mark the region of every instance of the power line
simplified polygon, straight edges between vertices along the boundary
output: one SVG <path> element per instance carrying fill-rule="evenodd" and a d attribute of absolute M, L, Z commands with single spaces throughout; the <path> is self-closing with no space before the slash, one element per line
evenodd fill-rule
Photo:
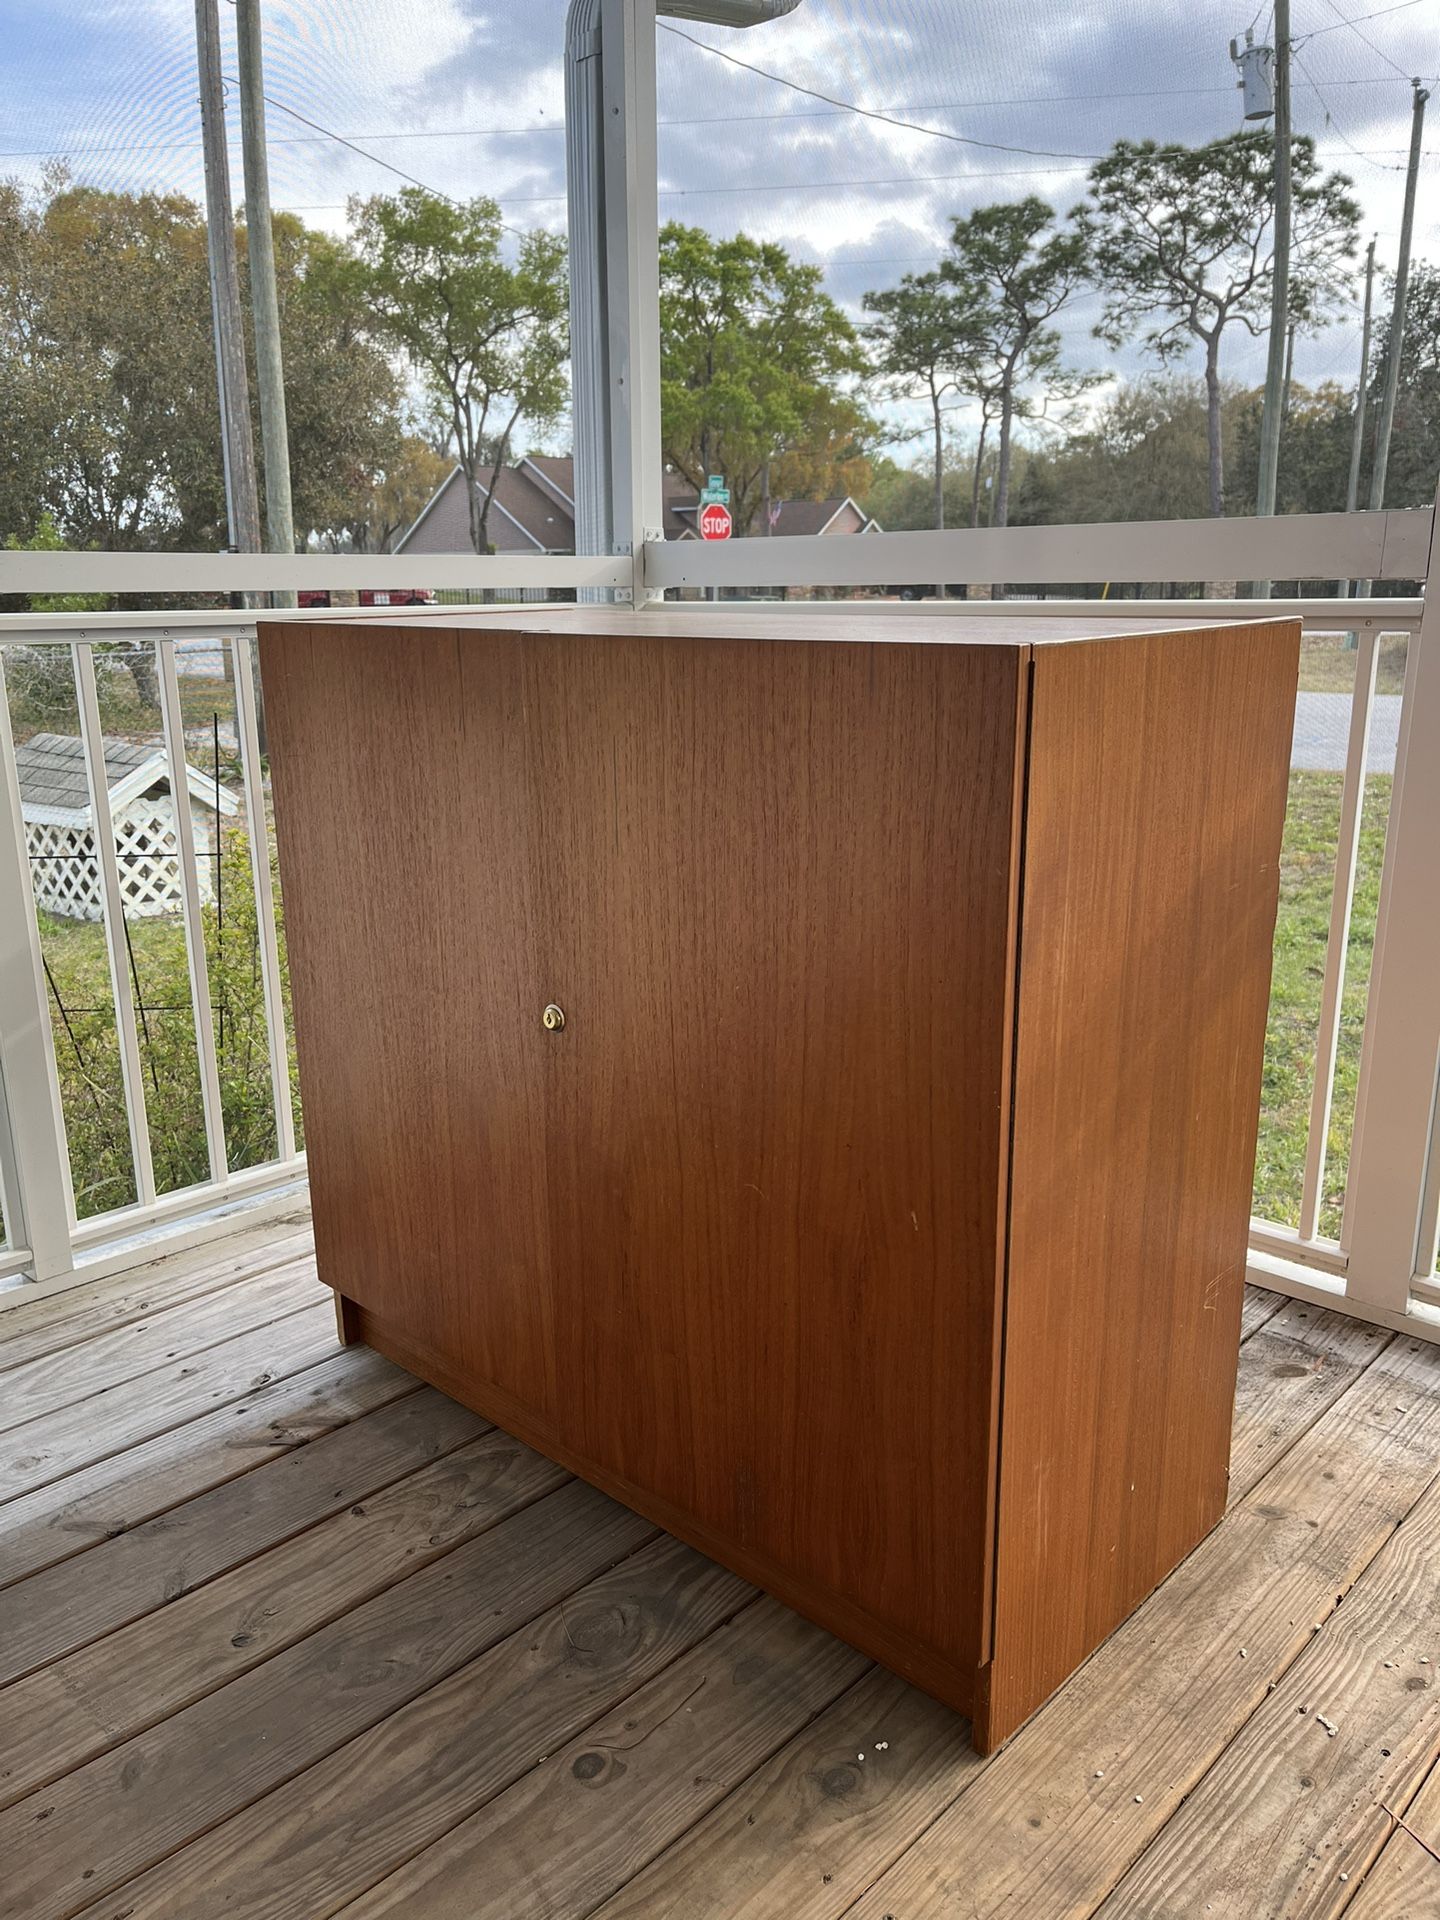
<path fill-rule="evenodd" d="M 1339 125 L 1323 93 L 1300 58 L 1298 51 L 1292 44 L 1292 56 L 1306 83 L 1315 94 L 1325 112 L 1327 123 L 1348 150 L 1377 169 L 1383 171 L 1403 171 L 1402 167 L 1389 165 L 1356 146 Z"/>
<path fill-rule="evenodd" d="M 361 147 L 346 137 L 336 133 L 271 95 L 264 94 L 266 103 L 350 150 L 363 158 L 395 175 L 420 190 L 454 207 L 462 205 L 454 197 L 435 188 L 424 181 Z M 500 220 L 501 230 L 523 240 L 528 236 L 523 231 Z"/>
<path fill-rule="evenodd" d="M 1407 81 L 1411 78 L 1394 61 L 1366 35 L 1358 31 L 1360 23 L 1394 13 L 1421 4 L 1421 0 L 1400 0 L 1395 4 L 1359 16 L 1351 17 L 1343 15 L 1332 0 L 1325 0 L 1337 17 L 1335 25 L 1321 27 L 1313 30 L 1304 36 L 1307 40 L 1347 27 L 1355 30 L 1359 38 Z"/>
<path fill-rule="evenodd" d="M 695 47 L 734 66 L 840 110 L 905 130 L 916 132 L 957 144 L 1025 155 L 1092 162 L 1104 156 L 1034 148 L 984 140 L 938 129 L 902 119 L 887 113 L 842 100 L 748 62 L 720 48 L 711 46 L 665 21 L 657 21 L 658 26 Z"/>
<path fill-rule="evenodd" d="M 975 108 L 1023 105 L 1229 96 L 1232 86 L 1000 97 L 897 104 L 892 111 L 959 111 Z M 327 132 L 313 139 L 305 136 L 281 137 L 268 141 L 270 147 L 318 145 L 326 139 L 381 141 L 496 138 L 564 134 L 562 121 L 527 126 L 406 128 L 341 135 Z M 73 143 L 42 149 L 0 149 L 0 160 L 76 157 L 116 154 L 198 151 L 200 143 L 194 140 L 134 141 L 84 145 Z M 661 129 L 701 126 L 784 122 L 843 117 L 855 109 L 845 107 L 765 113 L 673 117 L 656 122 Z M 1391 74 L 1327 78 L 1326 88 L 1393 85 Z M 1428 76 L 1426 84 L 1440 84 L 1440 76 Z"/>
<path fill-rule="evenodd" d="M 1401 67 L 1367 35 L 1361 31 L 1356 21 L 1343 14 L 1333 0 L 1325 0 L 1331 12 L 1335 14 L 1339 23 L 1349 27 L 1356 33 L 1357 37 L 1390 66 L 1403 78 L 1409 78 Z"/>

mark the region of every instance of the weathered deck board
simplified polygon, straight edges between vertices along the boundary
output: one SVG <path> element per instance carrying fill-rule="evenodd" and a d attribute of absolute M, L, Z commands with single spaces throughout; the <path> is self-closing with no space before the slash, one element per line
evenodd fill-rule
<path fill-rule="evenodd" d="M 1349 1906 L 1344 1909 L 1348 1920 L 1433 1920 L 1440 1911 L 1440 1859 L 1404 1830 L 1395 1833 Z"/>
<path fill-rule="evenodd" d="M 909 1837 L 923 1831 L 954 1797 L 965 1777 L 986 1765 L 970 1746 L 968 1724 L 892 1674 L 876 1667 L 699 1823 L 590 1916 L 592 1920 L 647 1920 L 670 1913 L 691 1920 L 810 1920 L 837 1914 L 865 1891 Z"/>
<path fill-rule="evenodd" d="M 1440 1353 L 1251 1288 L 1232 1441 L 1232 1506 L 1220 1528 L 998 1756 L 980 1762 L 962 1721 L 683 1548 L 361 1349 L 338 1352 L 328 1301 L 259 1326 L 279 1269 L 309 1247 L 287 1228 L 283 1238 L 0 1312 L 0 1380 L 62 1398 L 0 1440 L 0 1617 L 0 1672 L 46 1662 L 0 1691 L 12 1804 L 0 1814 L 0 1915 L 28 1920 L 345 1920 L 571 1916 L 607 1920 L 923 1920 L 925 1916 L 1062 1920 L 1281 1913 L 1391 1920 L 1440 1914 L 1440 1735 L 1432 1705 L 1440 1558 Z M 153 1328 L 222 1336 L 158 1367 Z M 487 1447 L 541 1476 L 524 1490 L 478 1470 Z M 1335 1739 L 1297 1708 L 1323 1689 Z"/>
<path fill-rule="evenodd" d="M 298 1777 L 124 1887 L 114 1901 L 133 1920 L 212 1920 L 216 1913 L 244 1913 L 248 1920 L 324 1920 L 448 1831 L 756 1597 L 744 1582 L 672 1540 L 662 1537 Z"/>
<path fill-rule="evenodd" d="M 0 1592 L 0 1686 L 67 1655 L 159 1608 L 357 1501 L 365 1498 L 483 1434 L 487 1424 L 430 1389 L 423 1389 L 308 1446 L 94 1548 L 80 1566 L 48 1569 Z"/>
<path fill-rule="evenodd" d="M 849 1911 L 859 1920 L 945 1916 L 1090 1916 L 1169 1819 L 1366 1567 L 1432 1479 L 1440 1434 L 1440 1349 L 1413 1350 L 1402 1340 L 1389 1348 L 1139 1610 L 968 1786 L 957 1801 Z"/>
<path fill-rule="evenodd" d="M 0 1586 L 96 1546 L 216 1486 L 225 1484 L 417 1389 L 416 1380 L 366 1348 L 333 1352 L 301 1373 L 269 1382 L 253 1393 L 77 1471 L 0 1506 Z"/>
<path fill-rule="evenodd" d="M 162 1722 L 0 1814 L 0 1857 L 6 1860 L 0 1915 L 10 1920 L 64 1920 L 374 1724 L 653 1537 L 655 1529 L 584 1485 L 571 1483 Z"/>
<path fill-rule="evenodd" d="M 105 1639 L 33 1675 L 0 1694 L 0 1717 L 9 1729 L 0 1761 L 0 1802 L 6 1803 L 90 1759 L 264 1661 L 563 1485 L 568 1475 L 508 1436 L 493 1431 L 379 1491 Z"/>
<path fill-rule="evenodd" d="M 0 1402 L 0 1431 L 10 1430 L 218 1344 L 236 1332 L 236 1308 L 223 1291 L 162 1310 L 114 1330 L 98 1334 L 80 1346 L 32 1360 L 6 1374 Z M 257 1276 L 245 1286 L 245 1324 L 257 1328 L 314 1304 L 320 1298 L 313 1260 L 306 1259 Z"/>
<path fill-rule="evenodd" d="M 1314 1920 L 1339 1913 L 1394 1828 L 1390 1810 L 1406 1806 L 1440 1752 L 1440 1487 L 1433 1486 L 1378 1555 L 1369 1576 L 1329 1619 L 1100 1912 L 1101 1920 L 1146 1920 L 1200 1895 L 1217 1920 L 1270 1912 Z"/>
<path fill-rule="evenodd" d="M 23 1290 L 0 1301 L 0 1374 L 173 1306 L 248 1280 L 313 1253 L 313 1235 L 307 1227 L 244 1252 L 228 1252 L 202 1264 L 165 1262 L 118 1278 L 93 1282 L 34 1301 L 25 1300 Z M 233 1303 L 237 1327 L 243 1323 L 246 1309 L 243 1296 Z"/>
<path fill-rule="evenodd" d="M 10 1430 L 0 1441 L 0 1501 L 8 1500 L 179 1425 L 227 1401 L 242 1398 L 270 1380 L 301 1372 L 332 1354 L 335 1345 L 333 1306 L 324 1300 L 270 1324 L 248 1330 L 199 1354 L 114 1386 L 108 1392 Z"/>
<path fill-rule="evenodd" d="M 1388 1344 L 1388 1335 L 1352 1317 L 1312 1307 L 1305 1303 L 1289 1301 L 1245 1343 L 1237 1381 L 1228 1496 L 1232 1503 L 1251 1489 L 1301 1433 L 1329 1406 L 1334 1403 Z"/>
<path fill-rule="evenodd" d="M 1244 1290 L 1242 1306 L 1241 1333 L 1242 1341 L 1247 1339 L 1285 1306 L 1286 1300 L 1284 1296 L 1259 1287 L 1251 1283 L 1247 1283 Z"/>
<path fill-rule="evenodd" d="M 343 1911 L 354 1920 L 422 1911 L 438 1920 L 478 1920 L 478 1916 L 583 1915 L 631 1876 L 867 1669 L 864 1657 L 769 1599 L 762 1599 L 378 1887 Z"/>

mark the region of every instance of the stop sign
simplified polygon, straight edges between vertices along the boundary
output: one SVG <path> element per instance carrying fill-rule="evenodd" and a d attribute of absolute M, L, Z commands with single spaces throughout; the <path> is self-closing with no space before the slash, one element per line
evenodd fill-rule
<path fill-rule="evenodd" d="M 701 538 L 708 541 L 726 540 L 732 536 L 732 517 L 729 507 L 721 503 L 711 502 L 702 507 L 699 519 Z"/>

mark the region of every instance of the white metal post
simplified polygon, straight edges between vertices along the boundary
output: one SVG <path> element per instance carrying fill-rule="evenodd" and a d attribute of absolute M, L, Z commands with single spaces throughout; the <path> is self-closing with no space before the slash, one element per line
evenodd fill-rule
<path fill-rule="evenodd" d="M 228 1163 L 224 1131 L 222 1092 L 218 1068 L 197 860 L 191 823 L 188 765 L 173 640 L 157 637 L 155 644 L 164 733 L 174 813 L 187 960 L 210 1175 L 213 1181 L 225 1181 Z M 219 797 L 216 793 L 215 804 L 218 837 Z"/>
<path fill-rule="evenodd" d="M 36 1281 L 50 1280 L 72 1271 L 70 1227 L 74 1209 L 67 1147 L 6 694 L 3 654 L 0 650 L 0 1074 L 4 1102 L 3 1155 L 8 1238 L 29 1250 L 28 1268 Z"/>
<path fill-rule="evenodd" d="M 1440 752 L 1440 604 L 1432 592 L 1410 645 L 1363 1043 L 1343 1240 L 1349 1255 L 1347 1293 L 1355 1302 L 1400 1314 L 1406 1310 L 1421 1254 L 1422 1226 L 1440 1060 Z"/>
<path fill-rule="evenodd" d="M 250 640 L 237 636 L 232 641 L 236 710 L 259 941 L 262 979 L 277 1137 L 277 1158 L 283 1161 L 295 1156 L 295 1139 L 278 938 L 270 860 L 270 839 L 261 770 L 256 705 L 256 676 Z"/>
<path fill-rule="evenodd" d="M 632 557 L 632 598 L 637 607 L 664 597 L 645 581 L 645 546 L 663 540 L 659 394 L 660 374 L 655 0 L 601 0 L 604 197 L 606 300 L 609 330 L 611 503 L 615 546 Z"/>
<path fill-rule="evenodd" d="M 1345 768 L 1317 1040 L 1315 1071 L 1305 1157 L 1298 1234 L 1302 1242 L 1315 1238 L 1322 1192 L 1332 1108 L 1348 944 L 1360 844 L 1367 755 L 1377 671 L 1379 634 L 1372 629 L 1359 634 Z"/>
<path fill-rule="evenodd" d="M 88 779 L 92 835 L 99 880 L 127 1120 L 137 1198 L 142 1206 L 153 1202 L 156 1195 L 135 1004 L 129 974 L 129 949 L 109 792 L 92 645 L 84 640 L 75 645 L 73 656 L 80 732 Z"/>

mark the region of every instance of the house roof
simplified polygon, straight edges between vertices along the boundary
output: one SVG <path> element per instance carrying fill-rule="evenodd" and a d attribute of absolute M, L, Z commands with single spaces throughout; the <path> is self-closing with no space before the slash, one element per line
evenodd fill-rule
<path fill-rule="evenodd" d="M 521 471 L 532 470 L 544 489 L 552 493 L 574 515 L 574 464 L 572 455 L 529 454 L 520 461 Z"/>
<path fill-rule="evenodd" d="M 77 736 L 39 733 L 15 748 L 15 762 L 24 820 L 39 824 L 86 826 L 91 825 L 89 791 L 83 744 Z M 107 788 L 113 814 L 157 784 L 168 784 L 168 770 L 163 749 L 107 738 L 103 744 Z M 231 815 L 239 812 L 236 797 L 187 761 L 188 784 L 192 795 L 203 804 Z"/>
<path fill-rule="evenodd" d="M 497 481 L 489 520 L 490 539 L 497 552 L 574 552 L 574 463 L 572 455 L 529 454 L 515 466 L 502 469 Z M 428 524 L 428 536 L 418 551 L 444 551 L 468 548 L 468 514 L 460 510 L 464 488 L 463 473 L 457 464 L 394 550 L 405 551 Z M 798 535 L 879 530 L 876 523 L 848 495 L 820 502 L 789 500 L 780 503 L 775 533 Z M 662 477 L 663 500 L 662 525 L 666 539 L 697 539 L 698 498 L 693 487 L 678 473 L 667 468 Z M 849 508 L 860 524 L 854 527 L 833 525 Z"/>
<path fill-rule="evenodd" d="M 831 530 L 831 523 L 838 519 L 848 506 L 862 524 L 854 531 L 868 531 L 874 524 L 864 510 L 848 495 L 822 501 L 788 500 L 780 502 L 775 529 L 776 534 L 790 536 L 819 535 Z"/>
<path fill-rule="evenodd" d="M 494 490 L 491 511 L 498 509 L 511 520 L 537 549 L 547 552 L 572 552 L 574 547 L 574 510 L 566 507 L 544 486 L 522 468 L 501 468 Z"/>

